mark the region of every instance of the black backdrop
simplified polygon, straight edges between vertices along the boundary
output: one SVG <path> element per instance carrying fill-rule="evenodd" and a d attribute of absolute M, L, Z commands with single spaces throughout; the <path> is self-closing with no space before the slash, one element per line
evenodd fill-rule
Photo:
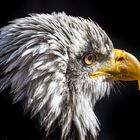
<path fill-rule="evenodd" d="M 138 2 L 133 0 L 125 1 L 114 0 L 111 1 L 105 0 L 69 0 L 9 0 L 0 0 L 0 27 L 5 25 L 11 20 L 17 18 L 26 16 L 30 13 L 50 13 L 54 11 L 64 11 L 68 14 L 75 16 L 81 16 L 85 18 L 89 17 L 99 24 L 108 34 L 112 40 L 116 48 L 121 48 L 126 50 L 130 52 L 136 56 L 140 60 L 139 34 L 140 28 L 140 20 L 139 22 L 140 15 L 140 10 Z M 112 93 L 110 97 L 106 97 L 96 104 L 95 110 L 96 114 L 100 121 L 101 125 L 101 130 L 99 140 L 126 140 L 140 139 L 139 130 L 140 132 L 140 119 L 139 111 L 140 103 L 140 92 L 137 91 L 138 87 L 136 82 L 123 82 L 123 85 L 120 86 L 120 92 Z M 41 139 L 41 133 L 37 127 L 35 126 L 34 121 L 30 120 L 29 114 L 23 115 L 21 109 L 18 104 L 12 106 L 10 100 L 5 93 L 5 95 L 0 94 L 0 140 L 37 140 Z"/>

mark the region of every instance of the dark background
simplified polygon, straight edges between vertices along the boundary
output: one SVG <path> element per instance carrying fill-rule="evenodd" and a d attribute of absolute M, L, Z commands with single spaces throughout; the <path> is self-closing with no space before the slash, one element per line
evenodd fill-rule
<path fill-rule="evenodd" d="M 139 22 L 140 14 L 140 9 L 138 1 L 131 0 L 125 1 L 113 0 L 111 1 L 105 0 L 56 0 L 5 0 L 0 2 L 0 27 L 4 26 L 11 20 L 17 18 L 26 16 L 30 13 L 50 13 L 54 11 L 58 12 L 60 11 L 64 11 L 68 14 L 75 16 L 81 16 L 85 18 L 89 17 L 99 24 L 107 33 L 113 41 L 115 48 L 121 48 L 126 50 L 130 52 L 136 56 L 140 60 L 139 34 L 140 28 L 140 20 Z M 111 97 L 106 97 L 96 104 L 95 111 L 97 116 L 100 121 L 101 125 L 101 130 L 99 140 L 129 140 L 140 139 L 140 108 L 140 92 L 137 91 L 138 87 L 136 82 L 124 82 L 120 85 L 119 92 L 116 87 L 116 93 L 112 92 Z M 22 110 L 19 106 L 19 104 L 11 105 L 11 102 L 7 95 L 0 95 L 0 140 L 39 140 L 41 137 L 41 133 L 34 123 L 34 120 L 30 120 L 29 114 L 23 115 Z"/>

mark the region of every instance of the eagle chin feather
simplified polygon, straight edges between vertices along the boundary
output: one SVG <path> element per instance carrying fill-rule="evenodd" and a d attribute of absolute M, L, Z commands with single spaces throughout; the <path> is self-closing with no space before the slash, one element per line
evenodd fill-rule
<path fill-rule="evenodd" d="M 87 140 L 96 139 L 98 134 L 99 128 L 98 121 L 94 112 L 94 106 L 97 100 L 103 97 L 105 93 L 109 94 L 111 83 L 107 82 L 104 77 L 99 77 L 91 80 L 87 75 L 88 68 L 84 67 L 78 57 L 82 58 L 82 54 L 86 51 L 90 51 L 92 49 L 99 53 L 108 54 L 112 51 L 113 47 L 112 45 L 104 47 L 106 43 L 111 42 L 105 32 L 97 25 L 93 21 L 75 17 L 68 16 L 64 13 L 52 14 L 36 14 L 28 17 L 15 20 L 8 25 L 0 29 L 0 68 L 1 72 L 0 77 L 0 89 L 1 93 L 5 88 L 11 87 L 10 94 L 14 103 L 24 100 L 24 107 L 25 111 L 31 111 L 32 117 L 39 115 L 41 126 L 45 126 L 46 136 L 47 138 L 57 126 L 61 132 L 60 140 Z"/>

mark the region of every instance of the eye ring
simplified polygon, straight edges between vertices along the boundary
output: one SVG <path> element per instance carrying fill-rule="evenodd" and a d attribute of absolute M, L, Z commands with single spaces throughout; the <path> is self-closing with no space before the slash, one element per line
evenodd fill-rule
<path fill-rule="evenodd" d="M 89 53 L 85 55 L 83 59 L 84 64 L 87 65 L 92 65 L 96 63 L 96 55 L 93 53 Z"/>

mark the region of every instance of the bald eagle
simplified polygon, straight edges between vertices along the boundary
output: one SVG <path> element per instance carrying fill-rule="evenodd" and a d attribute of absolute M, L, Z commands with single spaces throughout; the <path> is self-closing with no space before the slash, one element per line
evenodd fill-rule
<path fill-rule="evenodd" d="M 109 95 L 111 87 L 113 87 L 114 81 L 123 80 L 125 81 L 140 80 L 140 65 L 138 60 L 132 55 L 124 50 L 114 49 L 112 42 L 103 29 L 99 25 L 94 23 L 91 19 L 84 19 L 80 17 L 75 17 L 69 16 L 64 13 L 53 13 L 51 14 L 33 14 L 28 17 L 17 19 L 13 21 L 8 25 L 0 29 L 0 92 L 10 87 L 10 95 L 14 103 L 21 101 L 23 102 L 23 107 L 25 111 L 30 112 L 32 117 L 37 115 L 40 123 L 40 127 L 45 126 L 46 140 L 50 136 L 52 132 L 56 131 L 56 127 L 60 129 L 60 138 L 55 138 L 58 140 L 96 140 L 99 130 L 98 120 L 94 112 L 94 107 L 97 101 L 106 95 Z"/>

